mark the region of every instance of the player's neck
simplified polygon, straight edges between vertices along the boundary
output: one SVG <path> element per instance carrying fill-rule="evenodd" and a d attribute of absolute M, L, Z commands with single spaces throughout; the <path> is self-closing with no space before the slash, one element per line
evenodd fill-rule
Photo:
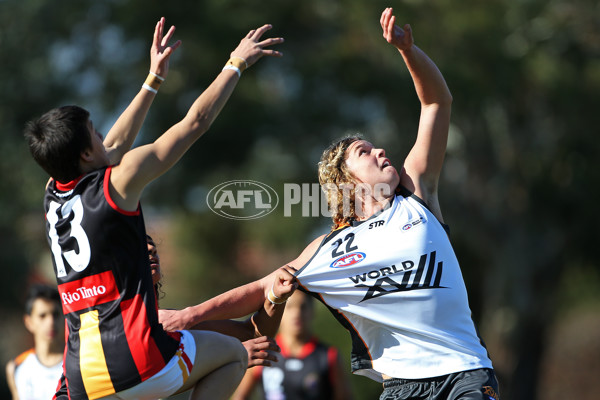
<path fill-rule="evenodd" d="M 369 219 L 372 216 L 388 208 L 391 204 L 393 197 L 393 195 L 385 198 L 379 199 L 369 196 L 361 199 L 360 204 L 355 205 L 358 207 L 360 206 L 360 211 L 357 207 L 357 220 L 360 221 Z"/>
<path fill-rule="evenodd" d="M 48 341 L 37 340 L 35 344 L 35 353 L 40 363 L 46 366 L 52 366 L 57 364 L 62 359 L 63 355 L 61 351 L 60 346 Z"/>
<path fill-rule="evenodd" d="M 300 354 L 305 345 L 309 342 L 311 335 L 309 334 L 300 334 L 298 335 L 286 335 L 283 339 L 284 344 L 291 355 L 296 356 Z"/>

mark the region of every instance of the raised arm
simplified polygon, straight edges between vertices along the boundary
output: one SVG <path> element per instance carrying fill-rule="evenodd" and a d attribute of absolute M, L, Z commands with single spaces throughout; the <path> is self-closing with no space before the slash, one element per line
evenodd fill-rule
<path fill-rule="evenodd" d="M 140 90 L 131 103 L 120 116 L 110 130 L 106 135 L 103 143 L 111 164 L 116 164 L 120 162 L 124 154 L 129 151 L 141 127 L 149 109 L 156 95 L 156 89 L 151 86 L 144 85 Z M 177 41 L 171 45 L 168 45 L 176 29 L 172 25 L 168 32 L 164 35 L 165 19 L 161 18 L 156 25 L 150 52 L 150 62 L 149 79 L 157 80 L 154 86 L 158 86 L 167 76 L 169 68 L 169 59 L 171 55 L 180 45 L 182 41 Z"/>
<path fill-rule="evenodd" d="M 282 56 L 278 51 L 266 49 L 266 47 L 283 42 L 282 38 L 272 38 L 261 41 L 261 37 L 267 30 L 271 29 L 271 25 L 265 25 L 257 29 L 250 31 L 231 54 L 230 62 L 217 77 L 211 84 L 195 101 L 184 118 L 169 129 L 153 143 L 136 148 L 125 154 L 120 164 L 114 168 L 110 179 L 111 187 L 111 195 L 118 206 L 125 210 L 132 211 L 136 209 L 143 188 L 151 181 L 165 172 L 175 164 L 199 137 L 207 131 L 223 107 L 233 91 L 241 75 L 242 70 L 252 65 L 263 56 Z"/>
<path fill-rule="evenodd" d="M 433 210 L 437 217 L 441 220 L 441 215 L 437 198 L 437 187 L 446 149 L 451 110 L 452 97 L 447 85 L 440 71 L 431 59 L 420 49 L 415 45 L 411 27 L 407 24 L 401 27 L 395 24 L 395 17 L 391 8 L 387 8 L 382 14 L 380 22 L 382 27 L 384 38 L 400 52 L 413 80 L 418 97 L 421 104 L 421 112 L 416 142 L 406 158 L 404 165 L 404 172 L 401 177 L 401 184 L 423 199 Z"/>

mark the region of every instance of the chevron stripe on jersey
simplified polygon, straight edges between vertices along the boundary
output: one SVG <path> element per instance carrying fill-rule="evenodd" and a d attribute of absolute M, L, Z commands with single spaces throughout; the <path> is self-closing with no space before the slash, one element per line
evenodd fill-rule
<path fill-rule="evenodd" d="M 351 334 L 353 351 L 352 370 L 381 382 L 381 374 L 399 378 L 416 379 L 438 376 L 460 371 L 491 366 L 486 350 L 477 335 L 468 304 L 466 291 L 459 265 L 444 227 L 415 195 L 396 195 L 387 209 L 365 221 L 332 232 L 323 242 L 313 257 L 297 274 L 302 289 L 320 299 Z"/>

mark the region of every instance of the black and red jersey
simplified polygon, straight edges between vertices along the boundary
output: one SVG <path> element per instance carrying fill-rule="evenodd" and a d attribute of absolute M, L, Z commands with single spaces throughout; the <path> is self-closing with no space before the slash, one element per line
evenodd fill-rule
<path fill-rule="evenodd" d="M 335 373 L 333 368 L 338 359 L 338 353 L 336 348 L 327 346 L 314 338 L 304 344 L 298 356 L 292 356 L 279 335 L 276 340 L 281 350 L 279 361 L 268 367 L 258 367 L 254 368 L 255 379 L 261 379 L 265 400 L 329 400 L 333 398 Z"/>
<path fill-rule="evenodd" d="M 96 399 L 135 386 L 160 371 L 177 351 L 179 336 L 166 333 L 158 322 L 157 306 L 148 259 L 143 216 L 140 207 L 134 212 L 123 211 L 113 202 L 108 191 L 111 166 L 94 171 L 66 184 L 52 180 L 47 188 L 44 201 L 47 237 L 52 251 L 54 267 L 66 323 L 65 373 L 70 399 Z"/>

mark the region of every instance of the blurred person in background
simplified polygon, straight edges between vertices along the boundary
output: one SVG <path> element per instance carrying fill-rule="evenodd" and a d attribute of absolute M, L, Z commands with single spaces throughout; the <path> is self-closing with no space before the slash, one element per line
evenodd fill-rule
<path fill-rule="evenodd" d="M 62 366 L 64 347 L 64 319 L 58 291 L 55 287 L 43 284 L 35 284 L 30 289 L 25 304 L 24 326 L 33 336 L 34 347 L 22 353 L 8 363 L 6 368 L 7 382 L 11 392 L 13 400 L 50 400 L 55 393 L 62 371 Z"/>
<path fill-rule="evenodd" d="M 269 366 L 253 368 L 248 370 L 231 400 L 246 400 L 250 399 L 256 388 L 260 386 L 264 399 L 269 400 L 349 400 L 353 399 L 348 380 L 341 366 L 340 358 L 336 348 L 325 344 L 313 335 L 312 324 L 314 317 L 314 301 L 312 297 L 300 291 L 296 291 L 288 300 L 276 339 L 281 351 L 278 361 Z"/>

